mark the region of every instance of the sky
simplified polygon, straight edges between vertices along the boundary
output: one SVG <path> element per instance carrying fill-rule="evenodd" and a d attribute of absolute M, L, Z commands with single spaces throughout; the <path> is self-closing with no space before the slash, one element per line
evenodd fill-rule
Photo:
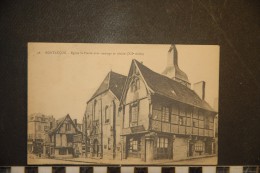
<path fill-rule="evenodd" d="M 167 53 L 171 45 L 165 44 L 161 45 L 155 44 L 98 44 L 76 43 L 28 43 L 28 115 L 35 113 L 42 113 L 46 115 L 53 115 L 56 119 L 69 114 L 74 119 L 78 119 L 78 122 L 81 122 L 86 108 L 86 103 L 94 93 L 102 82 L 109 71 L 113 71 L 127 76 L 132 59 L 142 61 L 145 66 L 158 73 L 162 73 L 167 64 Z M 187 74 L 191 85 L 202 80 L 206 82 L 206 95 L 205 99 L 212 107 L 216 107 L 215 103 L 218 98 L 219 78 L 219 56 L 220 50 L 218 45 L 182 45 L 176 44 L 178 55 L 179 68 Z"/>

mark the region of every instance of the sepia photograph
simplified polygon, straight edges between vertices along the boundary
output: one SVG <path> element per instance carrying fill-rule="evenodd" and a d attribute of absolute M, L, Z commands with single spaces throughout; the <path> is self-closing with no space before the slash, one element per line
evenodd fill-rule
<path fill-rule="evenodd" d="M 29 42 L 28 47 L 28 80 L 27 163 L 31 165 L 62 164 L 91 164 L 106 165 L 110 164 L 133 165 L 217 165 L 218 155 L 218 125 L 219 69 L 220 47 L 216 45 L 151 44 L 109 44 L 87 43 L 45 43 Z"/>

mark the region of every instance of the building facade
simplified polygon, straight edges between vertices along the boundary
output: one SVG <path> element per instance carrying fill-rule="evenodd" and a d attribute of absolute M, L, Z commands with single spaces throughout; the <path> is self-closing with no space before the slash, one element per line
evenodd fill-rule
<path fill-rule="evenodd" d="M 186 74 L 178 68 L 178 54 L 175 46 L 173 44 L 168 53 L 168 63 L 166 68 L 162 74 L 158 74 L 137 61 L 133 59 L 125 84 L 120 102 L 119 115 L 122 119 L 121 130 L 122 159 L 127 159 L 132 158 L 139 159 L 143 161 L 150 161 L 162 159 L 179 160 L 184 160 L 189 158 L 200 157 L 213 154 L 214 146 L 214 119 L 217 113 L 213 110 L 205 100 L 205 82 L 199 82 L 194 85 L 194 90 L 190 89 L 191 85 Z"/>
<path fill-rule="evenodd" d="M 57 158 L 67 158 L 78 157 L 82 155 L 82 133 L 78 128 L 75 120 L 73 121 L 70 116 L 69 114 L 57 120 L 55 126 L 52 127 L 45 136 L 43 153 L 46 157 Z"/>
<path fill-rule="evenodd" d="M 107 75 L 97 90 L 90 99 L 87 103 L 87 105 L 84 117 L 85 125 L 83 126 L 84 132 L 85 143 L 86 157 L 94 157 L 112 159 L 120 159 L 121 155 L 120 133 L 121 129 L 120 124 L 121 120 L 118 114 L 119 100 L 121 96 L 124 84 L 126 77 L 120 74 L 111 71 Z"/>
<path fill-rule="evenodd" d="M 55 123 L 55 118 L 54 120 L 53 116 L 47 116 L 40 113 L 36 113 L 28 116 L 28 126 L 27 149 L 27 153 L 32 154 L 36 154 L 38 155 L 43 154 L 43 145 L 45 138 L 45 134 Z"/>

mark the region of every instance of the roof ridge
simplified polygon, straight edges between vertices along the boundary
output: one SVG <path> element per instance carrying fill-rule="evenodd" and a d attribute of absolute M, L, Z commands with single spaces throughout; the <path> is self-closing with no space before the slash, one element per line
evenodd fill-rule
<path fill-rule="evenodd" d="M 140 64 L 137 65 L 140 65 L 146 68 L 157 75 L 159 75 L 159 76 L 164 78 L 170 81 L 170 82 L 174 82 L 179 85 L 183 87 L 185 87 L 187 86 L 185 86 L 174 80 L 173 80 L 170 78 L 166 76 L 152 70 L 148 67 L 138 61 L 139 60 L 133 59 L 134 60 Z M 189 89 L 191 90 L 191 89 L 187 87 Z"/>
<path fill-rule="evenodd" d="M 128 77 L 120 73 L 115 72 L 111 70 L 109 73 L 114 73 L 112 74 L 120 75 L 126 77 Z"/>
<path fill-rule="evenodd" d="M 195 91 L 168 77 L 158 73 L 152 70 L 138 61 L 134 59 L 133 60 L 137 65 L 141 72 L 148 86 L 156 92 L 154 93 L 156 93 L 165 97 L 168 97 L 174 100 L 181 102 L 198 107 L 208 110 L 212 111 L 213 110 L 211 106 L 207 103 L 207 101 L 202 99 L 197 95 Z M 177 94 L 176 97 L 171 95 L 170 93 L 173 89 L 176 94 Z M 154 81 L 157 80 L 159 81 Z"/>

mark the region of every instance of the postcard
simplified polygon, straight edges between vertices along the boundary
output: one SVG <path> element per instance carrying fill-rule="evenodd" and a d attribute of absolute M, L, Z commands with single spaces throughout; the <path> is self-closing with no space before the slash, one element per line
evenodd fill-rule
<path fill-rule="evenodd" d="M 27 160 L 29 165 L 56 164 L 91 164 L 106 165 L 110 164 L 153 165 L 216 165 L 218 156 L 218 102 L 219 80 L 219 65 L 220 47 L 216 45 L 149 44 L 122 44 L 64 43 L 28 43 L 28 111 Z"/>

